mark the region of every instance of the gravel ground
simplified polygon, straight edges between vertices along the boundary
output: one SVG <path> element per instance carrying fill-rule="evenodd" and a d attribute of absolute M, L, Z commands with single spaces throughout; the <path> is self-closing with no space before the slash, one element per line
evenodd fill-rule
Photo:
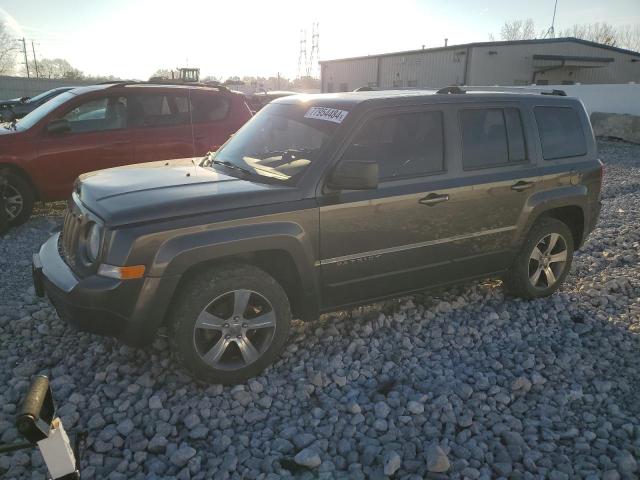
<path fill-rule="evenodd" d="M 49 374 L 66 430 L 88 432 L 88 446 L 82 459 L 84 478 L 344 478 L 474 478 L 638 479 L 640 451 L 640 266 L 640 145 L 601 141 L 600 150 L 607 167 L 601 220 L 584 248 L 575 257 L 573 270 L 561 292 L 547 299 L 525 302 L 505 297 L 498 281 L 475 284 L 429 295 L 417 295 L 306 323 L 295 322 L 285 357 L 261 376 L 238 387 L 198 386 L 174 366 L 164 338 L 144 350 L 130 349 L 112 340 L 73 331 L 60 321 L 48 303 L 33 297 L 28 260 L 60 217 L 38 216 L 0 241 L 0 364 L 0 435 L 3 443 L 17 440 L 13 417 L 30 378 L 37 373 Z M 0 458 L 0 478 L 44 478 L 45 469 L 39 453 L 20 452 Z"/>

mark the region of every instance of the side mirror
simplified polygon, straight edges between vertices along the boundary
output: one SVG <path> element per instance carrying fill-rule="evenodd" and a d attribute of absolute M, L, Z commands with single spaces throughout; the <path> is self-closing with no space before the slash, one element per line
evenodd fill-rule
<path fill-rule="evenodd" d="M 48 133 L 53 134 L 59 134 L 69 132 L 71 131 L 71 127 L 68 120 L 64 119 L 56 119 L 47 124 L 46 129 Z"/>
<path fill-rule="evenodd" d="M 359 190 L 376 189 L 378 185 L 378 165 L 376 162 L 352 160 L 346 160 L 340 162 L 333 171 L 328 182 L 328 186 L 333 189 L 340 190 Z"/>

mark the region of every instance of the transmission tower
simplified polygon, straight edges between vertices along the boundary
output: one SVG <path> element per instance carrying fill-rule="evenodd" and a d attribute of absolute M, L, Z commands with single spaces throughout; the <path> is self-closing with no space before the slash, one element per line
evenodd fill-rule
<path fill-rule="evenodd" d="M 307 62 L 307 51 L 306 47 L 307 41 L 307 32 L 304 28 L 301 32 L 300 47 L 298 63 L 298 77 L 301 77 L 303 70 L 306 66 Z"/>
<path fill-rule="evenodd" d="M 319 23 L 315 21 L 312 25 L 312 34 L 311 39 L 312 43 L 310 55 L 309 60 L 307 67 L 307 76 L 310 77 L 316 73 L 315 68 L 319 61 Z"/>

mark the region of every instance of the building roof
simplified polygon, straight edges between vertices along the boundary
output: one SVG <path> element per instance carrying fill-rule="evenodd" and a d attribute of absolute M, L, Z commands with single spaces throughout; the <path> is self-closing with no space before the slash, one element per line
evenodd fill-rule
<path fill-rule="evenodd" d="M 506 46 L 528 44 L 571 43 L 577 43 L 607 50 L 614 51 L 640 57 L 640 52 L 633 51 L 573 37 L 563 37 L 559 38 L 539 39 L 525 40 L 477 42 L 462 44 L 412 50 L 370 55 L 319 61 L 320 65 L 333 62 L 376 58 L 403 55 L 461 49 L 466 48 L 494 46 Z"/>

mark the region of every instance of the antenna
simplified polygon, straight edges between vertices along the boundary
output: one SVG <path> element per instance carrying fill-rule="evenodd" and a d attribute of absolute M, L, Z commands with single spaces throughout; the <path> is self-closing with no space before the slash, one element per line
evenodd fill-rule
<path fill-rule="evenodd" d="M 551 25 L 545 34 L 543 38 L 555 38 L 555 32 L 554 28 L 556 13 L 558 0 L 555 0 L 553 14 L 552 21 Z"/>
<path fill-rule="evenodd" d="M 299 53 L 298 66 L 298 77 L 301 77 L 302 69 L 306 67 L 307 61 L 307 53 L 306 46 L 307 38 L 307 33 L 306 29 L 302 30 L 301 29 L 300 49 Z"/>
<path fill-rule="evenodd" d="M 319 59 L 319 23 L 315 21 L 312 25 L 312 34 L 311 39 L 312 43 L 310 55 L 309 60 L 307 67 L 307 76 L 312 77 L 315 73 L 315 68 L 318 63 Z"/>

